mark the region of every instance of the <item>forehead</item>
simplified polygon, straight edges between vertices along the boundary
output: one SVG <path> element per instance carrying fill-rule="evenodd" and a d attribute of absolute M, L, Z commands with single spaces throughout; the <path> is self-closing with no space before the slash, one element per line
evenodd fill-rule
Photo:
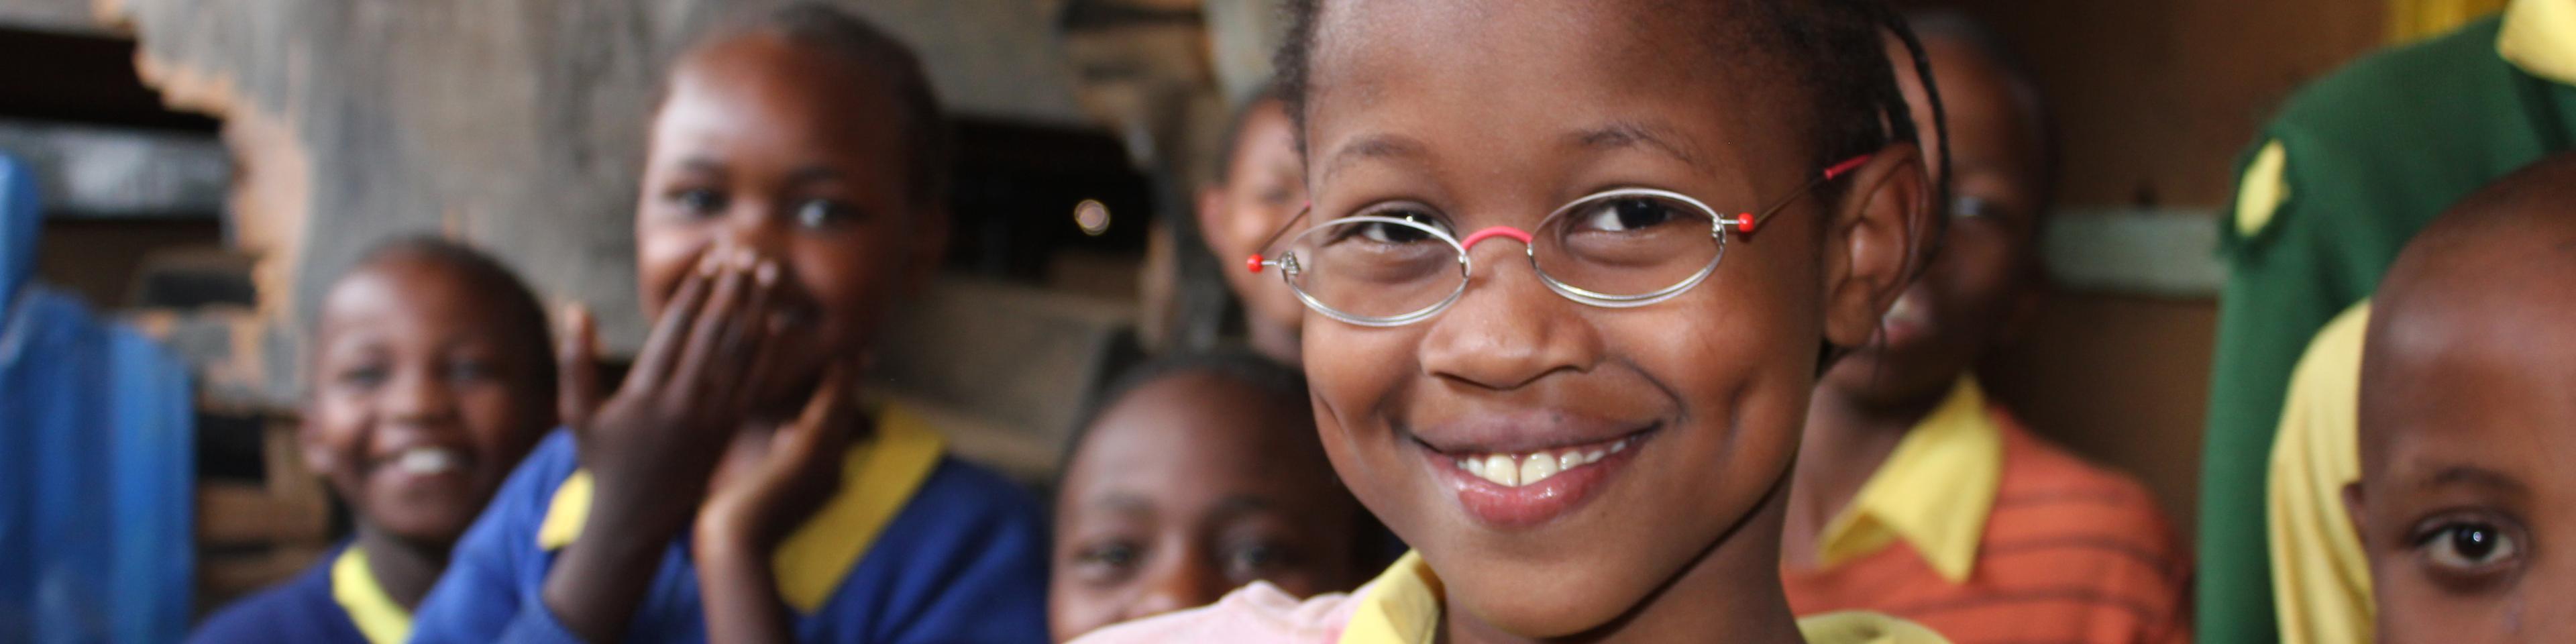
<path fill-rule="evenodd" d="M 332 339 L 353 332 L 438 339 L 459 335 L 505 334 L 502 309 L 485 289 L 458 267 L 442 261 L 398 254 L 361 265 L 335 284 L 324 300 L 318 330 L 326 347 Z"/>
<path fill-rule="evenodd" d="M 1203 374 L 1178 374 L 1147 383 L 1111 405 L 1089 429 L 1067 479 L 1067 487 L 1089 489 L 1142 487 L 1176 493 L 1240 489 L 1252 482 L 1296 487 L 1328 478 L 1327 466 L 1310 422 L 1302 413 L 1304 401 L 1284 401 L 1232 381 Z"/>
<path fill-rule="evenodd" d="M 1922 42 L 1941 92 L 1953 138 L 1954 154 L 1968 160 L 2011 165 L 2013 170 L 2026 170 L 2037 163 L 2038 136 L 2036 118 L 2015 82 L 2003 67 L 1976 46 L 1954 38 L 1935 37 Z M 1908 72 L 1901 81 L 1909 86 L 1909 101 L 1924 100 L 1914 95 L 1916 82 Z"/>
<path fill-rule="evenodd" d="M 2368 355 L 2361 407 L 2365 472 L 2374 464 L 2401 478 L 2430 474 L 2450 464 L 2474 464 L 2530 474 L 2527 480 L 2576 481 L 2576 469 L 2563 466 L 2576 458 L 2576 335 L 2564 331 L 2563 323 L 2549 323 L 2523 315 L 2465 305 L 2461 310 L 2403 320 L 2405 327 L 2375 330 L 2371 341 L 2385 344 Z"/>
<path fill-rule="evenodd" d="M 804 147 L 822 142 L 835 149 L 853 145 L 890 145 L 898 142 L 903 120 L 887 74 L 847 58 L 775 35 L 752 33 L 715 40 L 683 56 L 673 71 L 669 94 L 657 114 L 654 131 L 657 146 L 712 146 L 732 142 Z"/>
<path fill-rule="evenodd" d="M 1613 123 L 1650 123 L 1678 134 L 1709 155 L 1724 156 L 1748 149 L 1775 154 L 1790 138 L 1783 128 L 1753 128 L 1779 113 L 1791 88 L 1768 69 L 1771 57 L 1731 35 L 1729 5 L 1700 3 L 1691 11 L 1663 10 L 1644 2 L 1399 0 L 1367 3 L 1328 3 L 1317 20 L 1315 50 L 1307 79 L 1308 149 L 1315 171 L 1329 170 L 1329 155 L 1350 138 L 1384 131 L 1464 133 L 1461 139 L 1504 145 L 1551 141 L 1566 131 Z M 1762 132 L 1783 132 L 1780 136 L 1750 136 Z"/>

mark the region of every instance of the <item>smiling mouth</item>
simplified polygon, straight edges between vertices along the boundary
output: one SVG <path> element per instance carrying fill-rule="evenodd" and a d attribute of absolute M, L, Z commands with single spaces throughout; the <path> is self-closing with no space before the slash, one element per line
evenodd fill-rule
<path fill-rule="evenodd" d="M 1415 444 L 1428 468 L 1468 515 L 1492 529 L 1515 530 L 1535 528 L 1575 512 L 1604 489 L 1615 474 L 1634 459 L 1663 424 L 1657 423 L 1616 436 L 1579 443 L 1511 448 L 1500 446 L 1456 446 L 1445 450 L 1417 438 Z"/>
<path fill-rule="evenodd" d="M 464 469 L 469 456 L 458 450 L 435 446 L 421 446 L 404 449 L 384 461 L 384 466 L 406 475 L 427 477 L 460 472 Z"/>
<path fill-rule="evenodd" d="M 1558 475 L 1594 465 L 1611 456 L 1623 452 L 1637 440 L 1638 436 L 1633 434 L 1611 441 L 1517 454 L 1495 453 L 1461 455 L 1454 458 L 1456 467 L 1465 473 L 1504 487 L 1517 487 L 1536 484 Z"/>

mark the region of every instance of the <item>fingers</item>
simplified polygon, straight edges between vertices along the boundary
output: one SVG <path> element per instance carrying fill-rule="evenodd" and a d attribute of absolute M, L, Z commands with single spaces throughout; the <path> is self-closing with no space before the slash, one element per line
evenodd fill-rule
<path fill-rule="evenodd" d="M 558 410 L 560 424 L 578 430 L 588 427 L 590 415 L 599 403 L 598 384 L 596 323 L 584 305 L 574 303 L 566 307 L 563 316 L 563 332 L 558 341 Z"/>
<path fill-rule="evenodd" d="M 689 335 L 708 295 L 709 283 L 715 275 L 716 263 L 713 253 L 701 257 L 697 267 L 682 279 L 653 327 L 621 387 L 621 391 L 634 392 L 658 391 L 661 384 L 667 381 L 682 344 Z"/>
<path fill-rule="evenodd" d="M 740 327 L 749 337 L 741 341 L 748 359 L 744 363 L 744 382 L 736 392 L 735 407 L 760 411 L 754 407 L 767 402 L 773 390 L 771 368 L 783 359 L 777 354 L 786 343 L 780 337 L 786 330 L 777 320 L 771 309 L 777 299 L 777 289 L 780 278 L 778 264 L 769 260 L 760 260 L 751 272 L 752 291 L 744 310 L 748 317 Z"/>
<path fill-rule="evenodd" d="M 847 370 L 835 367 L 828 369 L 816 391 L 796 420 L 783 430 L 779 439 L 788 443 L 782 446 L 794 448 L 790 453 L 806 457 L 836 458 L 851 441 L 858 425 L 855 417 L 856 407 Z"/>
<path fill-rule="evenodd" d="M 728 416 L 736 416 L 740 407 L 731 407 L 745 379 L 744 367 L 750 358 L 746 342 L 759 328 L 757 322 L 764 317 L 746 309 L 753 297 L 748 252 L 733 252 L 725 256 L 694 328 L 690 329 L 671 375 L 675 393 L 728 406 L 724 411 Z"/>

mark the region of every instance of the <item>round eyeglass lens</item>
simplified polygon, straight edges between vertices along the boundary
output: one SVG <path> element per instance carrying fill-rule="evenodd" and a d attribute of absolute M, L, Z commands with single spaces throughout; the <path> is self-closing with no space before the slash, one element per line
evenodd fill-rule
<path fill-rule="evenodd" d="M 1285 270 L 1286 279 L 1308 302 L 1357 323 L 1405 321 L 1423 314 L 1455 297 L 1465 285 L 1465 266 L 1459 246 L 1449 235 L 1427 224 L 1407 219 L 1372 216 L 1356 216 L 1325 222 L 1297 236 L 1287 247 L 1282 262 L 1293 262 L 1294 270 Z"/>
<path fill-rule="evenodd" d="M 1724 248 L 1715 212 L 1678 194 L 1648 189 L 1628 189 L 1602 193 L 1575 202 L 1552 214 L 1534 237 L 1532 255 L 1541 273 L 1559 285 L 1609 305 L 1660 300 L 1697 283 L 1711 273 Z"/>

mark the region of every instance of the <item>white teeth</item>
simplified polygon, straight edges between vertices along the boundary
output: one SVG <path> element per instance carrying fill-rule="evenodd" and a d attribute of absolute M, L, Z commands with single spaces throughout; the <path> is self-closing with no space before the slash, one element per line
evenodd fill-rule
<path fill-rule="evenodd" d="M 430 475 L 445 473 L 458 469 L 461 464 L 461 455 L 452 450 L 432 447 L 406 449 L 400 453 L 395 462 L 395 466 L 402 471 L 413 474 Z"/>
<path fill-rule="evenodd" d="M 1499 454 L 1495 454 L 1487 457 L 1484 464 L 1484 470 L 1481 476 L 1492 482 L 1506 486 L 1516 486 L 1520 485 L 1519 476 L 1519 469 L 1514 461 L 1513 457 Z"/>
<path fill-rule="evenodd" d="M 1524 485 L 1536 483 L 1558 474 L 1558 461 L 1554 458 L 1541 454 L 1522 461 L 1519 474 L 1520 482 Z"/>
<path fill-rule="evenodd" d="M 1604 448 L 1521 454 L 1491 454 L 1456 458 L 1457 467 L 1468 474 L 1507 487 L 1514 487 L 1534 484 L 1573 469 L 1595 463 L 1626 448 L 1631 440 L 1620 440 Z"/>

